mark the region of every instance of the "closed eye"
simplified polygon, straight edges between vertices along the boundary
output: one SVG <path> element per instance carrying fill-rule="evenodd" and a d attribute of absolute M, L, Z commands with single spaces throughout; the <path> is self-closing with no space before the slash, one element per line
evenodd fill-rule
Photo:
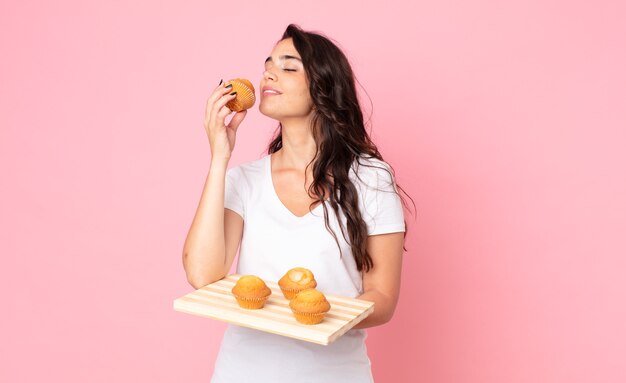
<path fill-rule="evenodd" d="M 291 71 L 295 72 L 297 70 L 295 69 L 290 69 L 284 68 L 284 71 Z"/>

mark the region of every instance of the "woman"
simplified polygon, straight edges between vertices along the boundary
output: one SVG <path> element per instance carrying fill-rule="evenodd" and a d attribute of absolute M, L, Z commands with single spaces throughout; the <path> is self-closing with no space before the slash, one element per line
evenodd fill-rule
<path fill-rule="evenodd" d="M 199 206 L 185 243 L 183 261 L 188 280 L 195 289 L 223 278 L 229 271 L 240 244 L 241 248 L 237 268 L 237 274 L 253 274 L 267 280 L 278 281 L 290 267 L 305 267 L 313 271 L 321 292 L 375 301 L 375 312 L 327 347 L 230 324 L 224 336 L 216 363 L 212 382 L 243 382 L 252 379 L 258 382 L 372 382 L 371 368 L 365 345 L 366 329 L 390 321 L 398 299 L 405 229 L 402 202 L 391 172 L 365 130 L 352 71 L 344 54 L 325 36 L 304 31 L 292 23 L 267 58 L 260 86 L 260 112 L 279 121 L 279 132 L 269 147 L 267 157 L 227 169 L 239 126 L 246 115 L 245 111 L 236 113 L 227 126 L 224 119 L 232 112 L 224 105 L 236 96 L 222 82 L 208 99 L 205 122 L 212 153 L 210 169 Z"/>

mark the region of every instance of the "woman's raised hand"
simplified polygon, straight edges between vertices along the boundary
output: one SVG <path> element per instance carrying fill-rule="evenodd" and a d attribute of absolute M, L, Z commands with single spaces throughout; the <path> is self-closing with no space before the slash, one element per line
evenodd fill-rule
<path fill-rule="evenodd" d="M 224 83 L 220 83 L 208 99 L 205 113 L 204 126 L 209 140 L 212 158 L 219 157 L 229 159 L 234 149 L 236 138 L 236 133 L 240 124 L 246 116 L 246 110 L 236 113 L 230 121 L 228 125 L 225 124 L 226 117 L 232 112 L 225 104 L 236 97 L 231 86 L 226 87 Z"/>

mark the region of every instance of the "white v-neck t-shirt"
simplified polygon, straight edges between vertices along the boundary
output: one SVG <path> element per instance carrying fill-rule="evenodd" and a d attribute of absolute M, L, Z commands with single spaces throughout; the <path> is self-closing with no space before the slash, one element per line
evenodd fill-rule
<path fill-rule="evenodd" d="M 330 225 L 340 244 L 342 256 L 333 236 L 325 228 L 323 205 L 319 204 L 310 212 L 300 217 L 293 214 L 279 199 L 274 187 L 271 170 L 271 155 L 236 166 L 226 172 L 225 207 L 239 214 L 245 220 L 236 272 L 241 275 L 252 274 L 266 280 L 277 281 L 291 268 L 304 267 L 312 271 L 318 284 L 316 288 L 322 292 L 356 298 L 363 293 L 362 275 L 357 269 L 349 244 L 342 235 L 338 220 L 329 202 L 325 201 Z M 367 333 L 365 329 L 352 329 L 329 345 L 325 346 L 235 325 L 229 324 L 222 341 L 215 365 L 212 383 L 229 383 L 253 380 L 260 383 L 297 381 L 299 383 L 372 382 L 371 366 L 365 344 Z M 368 235 L 373 235 L 405 231 L 403 208 L 393 179 L 383 168 L 389 170 L 389 165 L 377 159 L 361 157 L 360 162 L 377 168 L 353 165 L 349 177 L 357 187 L 360 211 L 367 225 Z M 340 208 L 340 218 L 346 228 L 346 218 Z"/>

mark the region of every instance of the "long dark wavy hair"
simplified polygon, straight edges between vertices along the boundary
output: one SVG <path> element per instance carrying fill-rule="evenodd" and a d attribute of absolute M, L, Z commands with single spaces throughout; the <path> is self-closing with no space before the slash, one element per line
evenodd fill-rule
<path fill-rule="evenodd" d="M 373 157 L 385 161 L 365 129 L 361 107 L 358 101 L 354 75 L 348 60 L 342 51 L 328 38 L 321 34 L 305 31 L 295 24 L 290 24 L 280 40 L 291 38 L 296 49 L 301 56 L 304 68 L 309 81 L 310 94 L 313 102 L 313 116 L 312 131 L 317 147 L 316 155 L 308 166 L 313 165 L 312 173 L 314 178 L 308 192 L 316 201 L 311 204 L 310 209 L 317 203 L 325 200 L 325 191 L 329 191 L 329 202 L 335 213 L 339 217 L 339 205 L 347 219 L 347 229 L 349 240 L 347 240 L 342 220 L 338 220 L 344 238 L 350 245 L 359 272 L 366 272 L 374 267 L 372 258 L 367 250 L 367 227 L 360 212 L 357 189 L 348 176 L 355 159 L 361 167 L 360 157 Z M 270 143 L 267 151 L 270 155 L 282 148 L 282 125 L 279 125 L 277 134 Z M 341 251 L 337 237 L 329 225 L 327 206 L 322 202 L 326 228 L 332 235 Z M 390 164 L 391 173 L 385 168 L 395 183 L 395 172 Z M 397 187 L 413 201 L 409 195 L 396 183 Z M 400 194 L 402 204 L 408 208 L 404 199 Z M 408 226 L 405 219 L 406 230 L 403 237 L 407 236 Z"/>

